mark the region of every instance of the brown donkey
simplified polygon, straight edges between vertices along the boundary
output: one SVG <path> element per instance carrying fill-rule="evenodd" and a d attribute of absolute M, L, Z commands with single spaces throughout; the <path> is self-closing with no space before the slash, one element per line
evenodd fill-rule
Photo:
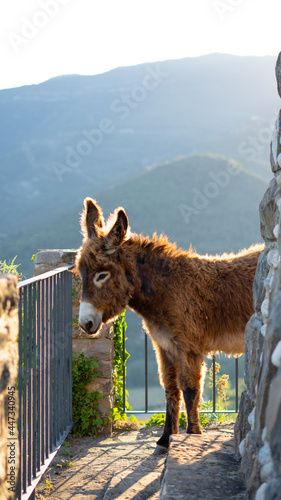
<path fill-rule="evenodd" d="M 169 436 L 178 432 L 181 392 L 184 398 L 188 421 L 187 433 L 201 433 L 199 421 L 199 408 L 205 371 L 203 356 L 222 351 L 229 355 L 241 355 L 244 350 L 244 328 L 253 311 L 252 302 L 252 287 L 257 261 L 263 245 L 253 246 L 236 254 L 225 254 L 221 256 L 200 256 L 191 250 L 187 252 L 179 249 L 164 236 L 150 238 L 130 233 L 126 213 L 121 207 L 117 209 L 105 225 L 101 209 L 91 198 L 85 198 L 81 224 L 84 240 L 77 256 L 76 266 L 82 277 L 82 297 L 79 316 L 79 324 L 89 334 L 96 334 L 102 324 L 113 320 L 128 306 L 142 317 L 146 332 L 150 335 L 156 354 L 160 381 L 165 389 L 166 399 L 166 420 L 163 434 L 157 444 L 155 454 L 165 453 L 169 445 Z"/>

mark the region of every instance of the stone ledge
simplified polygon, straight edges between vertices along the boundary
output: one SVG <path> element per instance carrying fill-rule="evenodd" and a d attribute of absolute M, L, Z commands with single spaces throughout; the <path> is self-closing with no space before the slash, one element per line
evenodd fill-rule
<path fill-rule="evenodd" d="M 76 254 L 78 249 L 39 249 L 35 255 L 35 259 L 34 276 L 37 276 L 44 273 L 62 266 L 66 264 L 74 263 Z"/>
<path fill-rule="evenodd" d="M 248 499 L 240 469 L 240 463 L 235 459 L 234 454 L 233 435 L 219 432 L 209 432 L 202 435 L 193 435 L 181 434 L 171 436 L 170 445 L 162 482 L 159 500 L 178 499 L 194 500 L 205 499 L 238 499 Z"/>

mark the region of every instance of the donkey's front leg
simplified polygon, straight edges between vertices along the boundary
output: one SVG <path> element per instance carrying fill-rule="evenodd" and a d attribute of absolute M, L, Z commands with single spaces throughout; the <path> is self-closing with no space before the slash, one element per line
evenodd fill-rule
<path fill-rule="evenodd" d="M 166 419 L 163 433 L 157 444 L 154 454 L 164 454 L 168 452 L 169 440 L 171 434 L 177 434 L 179 426 L 179 413 L 181 398 L 181 392 L 177 384 L 177 373 L 175 365 L 172 361 L 169 354 L 161 349 L 158 349 L 158 363 L 160 380 L 165 389 L 166 403 Z"/>
<path fill-rule="evenodd" d="M 186 432 L 192 434 L 201 434 L 202 432 L 199 419 L 199 407 L 202 395 L 202 391 L 205 373 L 205 366 L 203 356 L 189 353 L 188 357 L 184 359 L 184 361 L 181 365 L 181 372 L 180 383 L 184 398 L 186 409 L 188 423 Z"/>

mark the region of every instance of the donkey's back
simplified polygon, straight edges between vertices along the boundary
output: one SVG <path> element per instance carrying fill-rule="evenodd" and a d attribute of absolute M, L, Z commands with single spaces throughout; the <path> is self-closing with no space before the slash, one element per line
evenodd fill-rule
<path fill-rule="evenodd" d="M 264 245 L 254 245 L 247 249 L 243 250 L 236 254 L 224 254 L 220 256 L 200 256 L 195 254 L 188 256 L 192 263 L 193 276 L 188 278 L 193 282 L 189 288 L 189 303 L 188 314 L 192 321 L 194 333 L 197 338 L 198 346 L 205 355 L 218 351 L 222 351 L 230 355 L 238 355 L 244 353 L 244 332 L 246 324 L 253 312 L 253 304 L 252 287 L 258 259 Z M 190 289 L 192 294 L 190 298 Z"/>

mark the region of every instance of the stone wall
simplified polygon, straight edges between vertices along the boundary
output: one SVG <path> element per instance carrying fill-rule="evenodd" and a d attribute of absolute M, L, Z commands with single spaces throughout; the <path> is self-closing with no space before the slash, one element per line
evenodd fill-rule
<path fill-rule="evenodd" d="M 110 410 L 113 406 L 113 381 L 112 376 L 114 348 L 113 341 L 113 328 L 109 326 L 104 326 L 98 334 L 94 336 L 87 335 L 78 327 L 79 306 L 81 295 L 81 281 L 80 277 L 73 274 L 72 281 L 73 292 L 72 311 L 72 316 L 73 322 L 72 331 L 73 351 L 78 355 L 83 352 L 86 358 L 90 358 L 97 354 L 98 357 L 99 369 L 101 376 L 93 380 L 87 387 L 90 392 L 99 391 L 103 396 L 99 403 L 99 412 L 104 415 L 109 415 Z M 38 275 L 60 267 L 70 263 L 74 263 L 77 250 L 38 250 L 35 256 L 35 262 L 34 275 Z M 112 429 L 110 419 L 108 422 L 108 430 Z"/>
<path fill-rule="evenodd" d="M 8 275 L 4 276 L 0 276 L 0 412 L 0 500 L 5 500 L 15 497 L 16 483 L 16 473 L 19 456 L 18 457 L 19 448 L 17 438 L 17 425 L 16 427 L 17 416 L 16 381 L 18 372 L 18 332 L 19 325 L 18 320 L 18 294 L 16 286 L 18 280 L 13 276 Z"/>
<path fill-rule="evenodd" d="M 270 160 L 272 171 L 274 176 L 260 204 L 260 211 L 261 233 L 265 243 L 265 249 L 260 256 L 254 281 L 253 292 L 255 313 L 247 324 L 245 332 L 245 380 L 247 388 L 242 395 L 240 407 L 240 413 L 236 423 L 235 432 L 236 443 L 242 458 L 241 463 L 248 491 L 251 499 L 262 500 L 270 500 L 281 498 L 281 215 L 281 110 L 275 125 L 270 151 Z M 281 98 L 281 52 L 276 63 L 276 74 L 278 91 Z"/>

